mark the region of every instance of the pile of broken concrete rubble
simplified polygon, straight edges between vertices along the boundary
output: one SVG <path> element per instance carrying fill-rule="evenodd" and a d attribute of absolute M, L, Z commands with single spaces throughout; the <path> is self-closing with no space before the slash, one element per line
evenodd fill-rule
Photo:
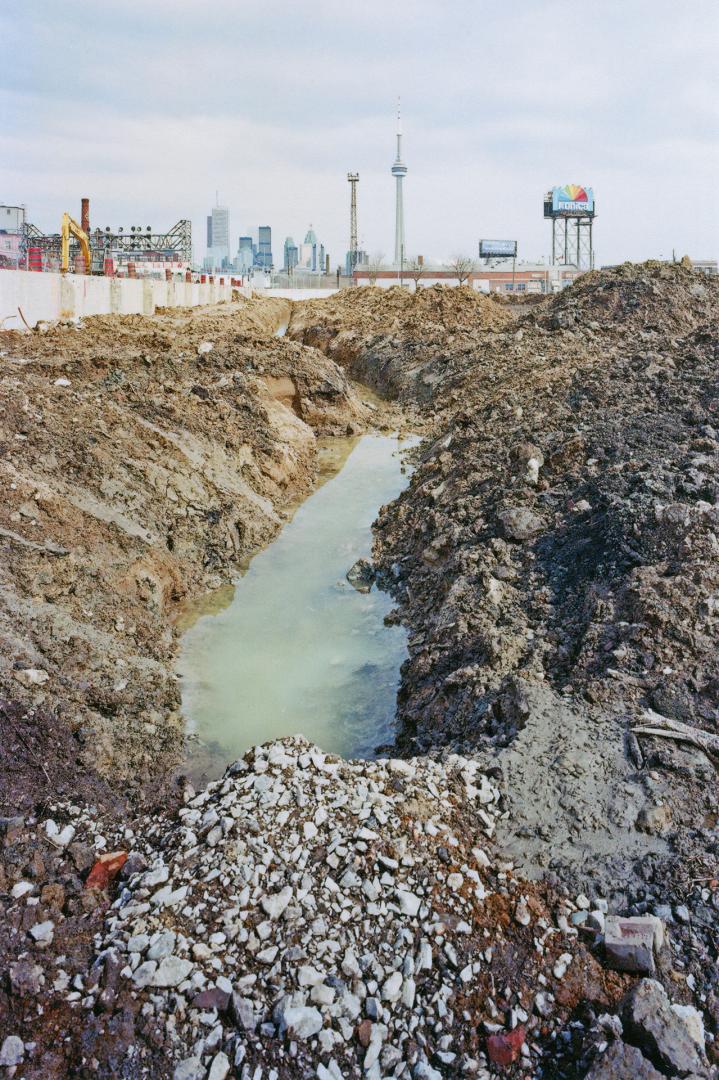
<path fill-rule="evenodd" d="M 607 901 L 579 896 L 573 902 L 517 878 L 496 853 L 492 838 L 504 812 L 498 789 L 472 759 L 448 752 L 443 759 L 343 761 L 296 737 L 257 747 L 199 795 L 189 792 L 187 802 L 168 825 L 150 824 L 129 859 L 104 854 L 109 838 L 100 836 L 93 878 L 102 866 L 123 871 L 119 893 L 94 944 L 98 959 L 89 977 L 59 987 L 66 1001 L 87 1026 L 95 1025 L 93 1074 L 169 1077 L 179 1080 L 278 1080 L 285 1077 L 345 1078 L 489 1076 L 506 1068 L 521 1076 L 559 1076 L 579 1029 L 593 1078 L 624 1075 L 616 1069 L 631 1067 L 639 1076 L 708 1074 L 700 1013 L 670 1004 L 660 983 L 644 979 L 620 1006 L 631 980 L 604 970 L 590 950 L 604 936 L 608 963 L 621 970 L 654 972 L 664 945 L 662 923 L 654 917 L 622 920 L 607 913 Z M 88 830 L 82 813 L 74 824 L 40 823 L 45 834 L 61 847 Z M 30 1063 L 33 1048 L 13 1035 L 5 1042 L 3 1060 Z M 29 950 L 40 949 L 53 928 L 45 922 L 30 929 Z M 15 904 L 31 903 L 35 887 L 26 881 L 11 888 Z M 586 1012 L 587 985 L 594 985 L 597 1010 Z M 139 1020 L 119 1038 L 120 1019 L 131 1014 Z M 657 1001 L 666 1038 L 659 1038 L 653 1018 Z"/>

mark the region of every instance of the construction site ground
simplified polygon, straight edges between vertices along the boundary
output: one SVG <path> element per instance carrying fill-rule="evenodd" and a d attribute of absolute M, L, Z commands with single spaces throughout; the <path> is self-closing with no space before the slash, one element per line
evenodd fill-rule
<path fill-rule="evenodd" d="M 717 824 L 719 541 L 719 284 L 682 265 L 647 264 L 588 274 L 556 297 L 511 304 L 464 289 L 351 289 L 318 301 L 253 300 L 152 316 L 110 316 L 0 335 L 0 540 L 4 554 L 0 571 L 0 1073 L 19 1077 L 330 1078 L 709 1076 L 716 1072 L 719 1013 Z M 279 530 L 317 477 L 317 437 L 377 430 L 409 430 L 423 435 L 410 485 L 375 522 L 374 568 L 410 635 L 398 701 L 396 745 L 377 762 L 341 762 L 295 739 L 258 749 L 204 791 L 194 792 L 182 773 L 186 742 L 175 664 L 187 604 L 227 583 Z M 657 916 L 665 935 L 647 978 L 614 970 L 604 945 L 605 918 Z"/>

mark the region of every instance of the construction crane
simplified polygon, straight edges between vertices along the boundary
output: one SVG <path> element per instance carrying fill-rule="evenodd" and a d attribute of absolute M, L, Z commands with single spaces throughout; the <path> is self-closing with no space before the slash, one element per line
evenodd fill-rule
<path fill-rule="evenodd" d="M 65 273 L 69 270 L 70 239 L 71 235 L 75 237 L 79 243 L 85 262 L 85 273 L 91 274 L 92 266 L 89 239 L 86 233 L 66 211 L 62 216 L 61 233 L 61 272 Z"/>

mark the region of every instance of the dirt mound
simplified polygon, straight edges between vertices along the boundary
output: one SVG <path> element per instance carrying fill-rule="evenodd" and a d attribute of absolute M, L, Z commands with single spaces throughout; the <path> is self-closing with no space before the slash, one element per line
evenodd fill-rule
<path fill-rule="evenodd" d="M 467 342 L 514 323 L 516 317 L 506 306 L 468 287 L 454 288 L 434 286 L 411 293 L 397 286 L 387 290 L 370 287 L 345 290 L 326 300 L 304 302 L 294 306 L 289 332 L 292 337 L 320 349 L 360 380 L 407 405 L 417 401 L 427 402 L 467 349 Z"/>
<path fill-rule="evenodd" d="M 506 328 L 456 334 L 447 360 L 434 345 L 416 347 L 398 334 L 387 348 L 371 334 L 344 340 L 333 310 L 328 317 L 329 353 L 352 370 L 366 370 L 419 406 L 434 430 L 409 487 L 377 522 L 375 562 L 412 635 L 399 698 L 400 744 L 413 754 L 452 743 L 484 753 L 502 769 L 510 813 L 502 837 L 526 873 L 550 873 L 580 889 L 589 881 L 626 906 L 680 902 L 689 886 L 701 919 L 710 918 L 712 895 L 701 897 L 701 878 L 713 878 L 718 848 L 712 804 L 716 772 L 704 753 L 694 747 L 632 734 L 649 709 L 714 734 L 719 728 L 715 598 L 719 589 L 719 393 L 717 386 L 719 283 L 678 265 L 652 263 L 586 275 L 563 293 L 517 314 Z M 705 935 L 696 971 L 701 978 L 715 948 Z M 313 335 L 322 335 L 321 301 L 313 305 Z"/>
<path fill-rule="evenodd" d="M 0 572 L 0 686 L 9 698 L 65 714 L 90 766 L 138 790 L 144 777 L 164 771 L 182 743 L 178 686 L 169 666 L 176 647 L 172 624 L 180 602 L 192 593 L 218 587 L 237 564 L 267 542 L 281 526 L 286 508 L 311 485 L 315 470 L 315 435 L 362 430 L 367 412 L 336 365 L 319 352 L 271 335 L 289 313 L 287 301 L 260 301 L 146 317 L 107 316 L 31 334 L 4 333 L 0 342 L 2 441 L 0 465 L 6 496 L 0 511 L 0 539 L 5 555 Z"/>

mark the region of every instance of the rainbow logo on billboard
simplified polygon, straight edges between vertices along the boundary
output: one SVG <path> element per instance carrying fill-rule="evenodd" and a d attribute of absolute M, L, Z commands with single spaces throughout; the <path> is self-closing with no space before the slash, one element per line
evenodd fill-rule
<path fill-rule="evenodd" d="M 554 212 L 594 214 L 594 198 L 592 188 L 585 188 L 580 185 L 568 184 L 561 187 L 552 188 L 552 208 Z"/>

